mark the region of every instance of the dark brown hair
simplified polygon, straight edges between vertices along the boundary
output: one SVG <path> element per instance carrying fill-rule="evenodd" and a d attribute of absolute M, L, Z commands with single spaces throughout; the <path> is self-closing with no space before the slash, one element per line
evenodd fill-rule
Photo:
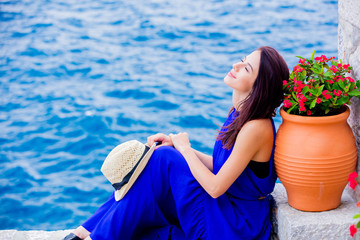
<path fill-rule="evenodd" d="M 283 80 L 287 80 L 289 77 L 289 70 L 285 61 L 279 53 L 272 47 L 265 46 L 257 49 L 261 51 L 260 60 L 259 72 L 250 93 L 239 105 L 236 109 L 241 109 L 241 113 L 236 112 L 236 117 L 232 123 L 222 129 L 216 140 L 222 140 L 222 143 L 226 149 L 231 149 L 231 148 L 235 142 L 237 135 L 246 122 L 250 120 L 272 118 L 276 113 L 276 109 L 281 103 L 283 99 L 283 92 L 282 88 Z M 234 106 L 230 111 L 231 113 Z"/>

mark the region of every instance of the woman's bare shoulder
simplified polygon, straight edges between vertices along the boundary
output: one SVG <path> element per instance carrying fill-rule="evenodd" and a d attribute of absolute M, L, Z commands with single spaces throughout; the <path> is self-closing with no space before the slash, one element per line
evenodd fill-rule
<path fill-rule="evenodd" d="M 272 142 L 273 140 L 273 129 L 272 124 L 270 119 L 255 119 L 257 120 L 252 120 L 246 123 L 242 128 L 239 134 L 246 138 L 246 139 L 254 142 L 260 145 L 265 143 L 268 142 Z"/>

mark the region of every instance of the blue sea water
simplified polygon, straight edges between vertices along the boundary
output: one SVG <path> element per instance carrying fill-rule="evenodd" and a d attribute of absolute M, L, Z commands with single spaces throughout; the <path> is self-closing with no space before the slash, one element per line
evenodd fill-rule
<path fill-rule="evenodd" d="M 108 197 L 113 188 L 99 170 L 105 157 L 113 147 L 122 142 L 133 139 L 145 142 L 148 135 L 160 132 L 167 133 L 185 131 L 189 133 L 193 147 L 211 155 L 217 128 L 224 120 L 231 105 L 231 89 L 223 84 L 223 78 L 234 63 L 260 46 L 269 45 L 279 50 L 291 68 L 296 64 L 298 55 L 309 57 L 313 50 L 328 56 L 337 56 L 337 28 L 338 22 L 337 1 L 325 0 L 296 0 L 290 1 L 240 0 L 143 0 L 125 1 L 103 0 L 61 0 L 0 0 L 0 229 L 37 229 L 50 230 L 74 228 L 92 214 Z M 281 117 L 275 117 L 276 127 L 281 123 Z"/>

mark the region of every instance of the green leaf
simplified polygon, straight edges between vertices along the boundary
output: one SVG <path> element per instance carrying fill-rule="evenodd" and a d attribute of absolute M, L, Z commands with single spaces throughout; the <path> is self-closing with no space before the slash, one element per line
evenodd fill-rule
<path fill-rule="evenodd" d="M 351 86 L 352 86 L 351 82 L 350 84 L 347 84 L 347 85 L 344 90 L 346 91 L 344 92 L 348 92 Z"/>
<path fill-rule="evenodd" d="M 356 226 L 358 228 L 360 228 L 360 222 L 359 220 Z"/>
<path fill-rule="evenodd" d="M 354 96 L 359 97 L 360 95 L 360 91 L 354 90 L 347 93 L 351 96 Z"/>
<path fill-rule="evenodd" d="M 339 79 L 338 84 L 343 90 L 345 88 L 344 83 L 342 80 L 340 80 Z"/>
<path fill-rule="evenodd" d="M 287 113 L 291 113 L 291 112 L 297 105 L 298 104 L 293 104 L 291 108 L 287 111 Z"/>
<path fill-rule="evenodd" d="M 302 78 L 305 78 L 307 74 L 306 75 L 306 71 L 302 71 L 301 74 Z"/>
<path fill-rule="evenodd" d="M 360 88 L 360 80 L 356 82 L 357 89 L 358 88 Z"/>
<path fill-rule="evenodd" d="M 325 112 L 325 114 L 329 113 L 330 109 L 326 109 Z"/>
<path fill-rule="evenodd" d="M 324 76 L 329 77 L 333 74 L 329 71 L 327 71 L 324 75 Z"/>
<path fill-rule="evenodd" d="M 309 88 L 310 87 L 306 86 L 302 89 L 302 92 L 304 95 L 308 92 Z"/>
<path fill-rule="evenodd" d="M 293 92 L 291 92 L 292 94 L 293 99 L 297 101 L 298 101 L 298 98 L 297 98 L 295 93 Z"/>
<path fill-rule="evenodd" d="M 357 214 L 353 216 L 353 219 L 360 218 L 360 214 Z"/>
<path fill-rule="evenodd" d="M 318 96 L 317 91 L 316 89 L 312 88 L 310 90 L 309 88 L 309 92 L 313 95 Z"/>
<path fill-rule="evenodd" d="M 310 109 L 313 109 L 315 107 L 316 103 L 316 99 L 317 101 L 316 97 L 311 103 L 310 105 Z"/>
<path fill-rule="evenodd" d="M 320 74 L 321 72 L 322 71 L 318 68 L 317 67 L 316 69 L 317 65 L 314 65 L 314 68 L 309 68 L 316 74 Z"/>
<path fill-rule="evenodd" d="M 318 96 L 322 93 L 324 86 L 323 84 L 322 87 L 321 85 L 319 89 L 318 87 L 317 96 Z"/>
<path fill-rule="evenodd" d="M 349 97 L 343 97 L 339 99 L 337 103 L 337 105 L 342 105 L 348 102 L 350 99 Z"/>
<path fill-rule="evenodd" d="M 311 56 L 311 60 L 313 61 L 314 60 L 314 56 L 316 51 L 314 50 Z"/>

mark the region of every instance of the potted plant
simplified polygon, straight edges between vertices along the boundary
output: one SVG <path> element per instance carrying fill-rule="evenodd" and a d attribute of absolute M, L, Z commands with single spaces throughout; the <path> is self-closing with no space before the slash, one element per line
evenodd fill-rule
<path fill-rule="evenodd" d="M 300 57 L 299 63 L 292 69 L 289 79 L 283 81 L 284 96 L 283 107 L 279 110 L 284 122 L 279 127 L 276 139 L 275 158 L 275 167 L 279 178 L 287 192 L 289 204 L 294 208 L 305 211 L 321 211 L 333 209 L 339 206 L 342 193 L 347 183 L 348 176 L 355 168 L 357 157 L 357 151 L 354 137 L 352 131 L 347 122 L 350 111 L 347 105 L 351 105 L 350 98 L 355 97 L 360 97 L 360 83 L 345 75 L 353 69 L 348 64 L 344 64 L 333 57 L 329 58 L 323 55 L 314 58 L 315 50 L 310 59 Z"/>
<path fill-rule="evenodd" d="M 348 179 L 349 183 L 349 187 L 353 189 L 354 191 L 357 189 L 355 189 L 358 184 L 358 183 L 360 180 L 359 176 L 357 172 L 353 172 L 349 175 Z M 349 228 L 350 234 L 353 238 L 354 237 L 360 227 L 360 222 L 359 217 L 360 219 L 360 213 L 356 213 L 353 218 L 356 219 L 357 223 L 356 224 L 352 224 Z M 355 205 L 358 207 L 360 207 L 360 201 Z M 359 193 L 358 192 L 360 198 L 360 191 Z"/>

